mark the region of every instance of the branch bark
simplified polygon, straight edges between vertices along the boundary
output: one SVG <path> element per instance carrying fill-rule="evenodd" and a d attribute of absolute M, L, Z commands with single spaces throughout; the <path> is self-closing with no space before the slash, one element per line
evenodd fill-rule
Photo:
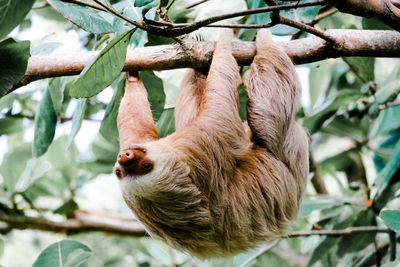
<path fill-rule="evenodd" d="M 391 0 L 335 0 L 326 0 L 326 2 L 336 7 L 339 11 L 351 14 L 368 18 L 375 17 L 379 18 L 389 26 L 399 31 L 400 29 L 400 9 L 393 4 Z"/>
<path fill-rule="evenodd" d="M 75 218 L 66 220 L 61 222 L 54 221 L 41 218 L 30 217 L 21 215 L 14 215 L 0 214 L 0 222 L 4 222 L 2 226 L 0 223 L 0 232 L 15 229 L 21 229 L 19 230 L 30 229 L 39 230 L 52 232 L 70 234 L 75 234 L 83 232 L 98 231 L 128 236 L 147 236 L 146 232 L 142 224 L 133 218 L 127 219 L 103 214 L 84 211 L 77 211 L 74 213 Z"/>
<path fill-rule="evenodd" d="M 325 32 L 336 40 L 336 45 L 332 46 L 320 38 L 313 36 L 306 38 L 279 43 L 295 64 L 301 64 L 313 62 L 329 58 L 356 56 L 385 57 L 400 57 L 400 33 L 395 31 L 351 30 L 329 30 Z M 131 49 L 128 50 L 124 71 L 151 70 L 163 70 L 181 68 L 207 68 L 210 64 L 214 48 L 214 42 L 188 42 L 185 49 L 179 45 L 165 45 Z M 9 90 L 9 93 L 33 81 L 45 78 L 79 74 L 85 66 L 99 51 L 92 51 L 73 54 L 34 56 L 29 59 L 28 66 L 25 76 Z M 234 42 L 232 51 L 234 56 L 240 65 L 249 65 L 257 52 L 254 42 Z M 188 51 L 192 51 L 189 55 Z"/>
<path fill-rule="evenodd" d="M 52 221 L 47 219 L 41 218 L 30 217 L 22 215 L 8 215 L 0 212 L 0 232 L 15 229 L 30 229 L 70 234 L 75 234 L 83 232 L 99 231 L 127 236 L 134 236 L 138 237 L 143 236 L 148 236 L 142 224 L 133 218 L 123 218 L 100 213 L 97 213 L 79 210 L 75 212 L 75 218 L 66 220 L 61 222 Z M 387 228 L 372 226 L 363 226 L 359 227 L 351 227 L 341 230 L 321 230 L 299 231 L 293 232 L 281 238 L 292 238 L 304 236 L 319 235 L 339 236 L 365 232 L 387 233 L 390 234 L 394 232 Z"/>

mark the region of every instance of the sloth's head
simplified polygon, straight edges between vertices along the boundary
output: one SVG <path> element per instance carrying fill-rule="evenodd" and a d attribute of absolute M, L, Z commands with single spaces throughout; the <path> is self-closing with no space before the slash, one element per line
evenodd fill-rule
<path fill-rule="evenodd" d="M 187 165 L 177 158 L 176 153 L 158 141 L 137 145 L 133 145 L 121 150 L 117 158 L 117 162 L 114 169 L 115 174 L 119 180 L 122 191 L 125 197 L 134 202 L 133 197 L 139 197 L 148 199 L 152 199 L 159 193 L 173 190 L 177 184 L 186 184 L 190 181 L 189 176 L 190 169 Z"/>

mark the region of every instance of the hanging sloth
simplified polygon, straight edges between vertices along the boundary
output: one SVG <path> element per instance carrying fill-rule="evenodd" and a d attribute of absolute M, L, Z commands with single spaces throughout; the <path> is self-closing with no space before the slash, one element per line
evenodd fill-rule
<path fill-rule="evenodd" d="M 120 151 L 115 168 L 115 174 L 119 179 L 124 199 L 152 236 L 160 238 L 176 248 L 185 250 L 200 258 L 206 258 L 230 255 L 245 251 L 262 241 L 283 235 L 290 221 L 295 219 L 308 174 L 308 142 L 306 133 L 294 118 L 297 103 L 301 93 L 301 87 L 292 63 L 286 54 L 274 43 L 268 30 L 260 30 L 257 36 L 257 54 L 244 79 L 248 94 L 247 112 L 248 125 L 241 122 L 238 111 L 238 100 L 237 89 L 241 82 L 238 66 L 231 52 L 232 31 L 226 31 L 219 37 L 208 74 L 190 68 L 183 79 L 175 111 L 176 132 L 167 137 L 158 140 L 157 132 L 153 121 L 146 90 L 138 77 L 128 76 L 124 97 L 121 102 L 117 121 L 120 139 Z"/>

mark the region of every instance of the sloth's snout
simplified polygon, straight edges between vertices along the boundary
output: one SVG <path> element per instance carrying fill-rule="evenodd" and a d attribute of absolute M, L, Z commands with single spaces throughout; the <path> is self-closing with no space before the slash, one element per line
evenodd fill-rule
<path fill-rule="evenodd" d="M 131 149 L 128 149 L 121 151 L 118 155 L 117 159 L 119 164 L 124 166 L 129 165 L 133 162 L 135 158 L 135 154 L 133 150 Z"/>

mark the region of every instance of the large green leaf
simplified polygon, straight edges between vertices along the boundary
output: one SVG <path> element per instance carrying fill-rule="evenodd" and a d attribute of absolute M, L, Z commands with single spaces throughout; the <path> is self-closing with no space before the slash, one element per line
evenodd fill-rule
<path fill-rule="evenodd" d="M 124 94 L 125 83 L 125 79 L 122 79 L 118 84 L 113 97 L 107 106 L 104 117 L 101 124 L 99 131 L 103 137 L 111 142 L 118 144 L 119 137 L 116 120 L 117 120 L 119 106 L 122 98 Z"/>
<path fill-rule="evenodd" d="M 39 157 L 45 153 L 52 142 L 54 137 L 56 128 L 57 120 L 57 115 L 54 109 L 49 87 L 47 87 L 44 93 L 40 102 L 38 110 L 35 117 L 34 139 L 33 144 L 33 157 Z"/>
<path fill-rule="evenodd" d="M 9 117 L 5 117 L 5 118 L 0 119 L 0 136 L 4 134 L 7 135 L 16 132 L 22 131 L 23 129 L 22 119 L 20 118 Z"/>
<path fill-rule="evenodd" d="M 163 84 L 162 80 L 153 73 L 154 72 L 148 71 L 142 71 L 144 72 L 140 72 L 140 78 L 142 81 L 148 93 L 148 100 L 149 100 L 154 120 L 157 122 L 163 112 L 165 103 L 165 99 L 166 97 L 164 91 Z"/>
<path fill-rule="evenodd" d="M 279 13 L 283 16 L 300 22 L 306 23 L 309 22 L 316 17 L 321 6 L 311 6 L 309 7 L 305 7 L 297 9 L 283 10 Z M 247 24 L 264 24 L 271 22 L 270 16 L 270 12 L 250 15 Z M 295 28 L 280 24 L 271 28 L 272 33 L 279 35 L 283 35 L 292 34 L 298 32 L 299 30 Z M 263 0 L 257 0 L 255 1 L 251 0 L 247 0 L 248 5 L 249 9 L 261 8 L 266 6 Z M 277 4 L 287 4 L 287 1 L 276 1 Z M 301 2 L 308 2 L 312 0 L 306 0 Z"/>
<path fill-rule="evenodd" d="M 375 58 L 369 57 L 349 57 L 344 59 L 345 62 L 350 65 L 351 69 L 362 79 L 363 79 L 363 82 L 370 81 L 374 81 L 375 77 L 374 72 L 375 62 Z"/>
<path fill-rule="evenodd" d="M 66 79 L 62 79 L 61 77 L 57 77 L 50 80 L 49 85 L 49 90 L 53 105 L 55 111 L 58 117 L 61 114 L 62 106 L 64 98 L 64 92 L 66 81 Z"/>
<path fill-rule="evenodd" d="M 32 155 L 31 144 L 26 143 L 22 143 L 5 154 L 1 165 L 0 166 L 0 173 L 4 180 L 3 182 L 8 192 L 11 193 L 15 192 L 15 187 L 23 172 L 27 163 L 28 159 L 30 159 Z"/>
<path fill-rule="evenodd" d="M 267 262 L 269 267 L 270 266 L 288 267 L 292 267 L 292 265 L 285 259 L 280 256 L 276 253 L 272 251 L 268 251 L 257 258 L 253 266 L 254 267 L 265 267 Z"/>
<path fill-rule="evenodd" d="M 110 42 L 85 68 L 72 86 L 70 91 L 70 95 L 77 98 L 94 96 L 108 86 L 118 77 L 122 70 L 125 62 L 127 46 L 132 35 L 136 29 L 136 28 L 126 32 L 110 41 Z"/>
<path fill-rule="evenodd" d="M 310 107 L 313 108 L 318 99 L 327 91 L 329 85 L 332 78 L 332 70 L 333 66 L 332 65 L 328 60 L 325 60 L 319 63 L 317 66 L 310 68 L 309 78 L 310 86 Z"/>
<path fill-rule="evenodd" d="M 399 121 L 400 113 L 400 106 L 393 106 L 379 112 L 379 114 L 375 121 L 373 123 L 369 134 L 371 137 L 375 137 L 379 135 L 384 134 L 389 132 L 400 128 L 400 119 Z"/>
<path fill-rule="evenodd" d="M 34 4 L 35 0 L 0 0 L 0 39 L 2 39 L 10 32 L 20 23 L 22 22 Z"/>
<path fill-rule="evenodd" d="M 299 214 L 298 216 L 303 217 L 308 216 L 311 212 L 315 210 L 319 210 L 336 206 L 343 205 L 343 203 L 341 202 L 331 200 L 311 199 L 307 199 L 303 200 L 300 207 Z"/>
<path fill-rule="evenodd" d="M 30 42 L 28 41 L 17 42 L 10 38 L 0 42 L 0 97 L 4 96 L 12 87 L 12 86 L 22 78 L 27 68 L 28 60 L 30 56 Z"/>
<path fill-rule="evenodd" d="M 111 24 L 106 21 L 103 17 L 98 14 L 92 9 L 84 6 L 71 3 L 64 2 L 59 0 L 49 0 L 50 5 L 58 11 L 65 17 L 72 22 L 78 26 L 89 32 L 96 34 L 107 33 L 114 32 L 114 29 Z"/>
<path fill-rule="evenodd" d="M 85 113 L 85 111 L 87 99 L 79 99 L 73 115 L 71 131 L 68 137 L 67 146 L 67 148 L 69 148 L 71 144 L 79 130 L 81 126 Z"/>
<path fill-rule="evenodd" d="M 51 168 L 51 166 L 49 162 L 38 159 L 29 159 L 27 163 L 26 167 L 24 171 L 18 180 L 17 185 L 16 183 L 15 190 L 18 192 L 24 192 L 36 179 L 40 177 Z"/>
<path fill-rule="evenodd" d="M 164 110 L 156 124 L 157 131 L 160 139 L 161 138 L 167 136 L 175 131 L 175 125 L 174 108 L 168 108 Z"/>
<path fill-rule="evenodd" d="M 63 240 L 53 244 L 43 250 L 32 266 L 35 267 L 45 267 L 49 266 L 56 267 L 72 267 L 81 265 L 84 262 L 91 256 L 91 250 L 85 245 L 77 241 L 69 240 Z"/>
<path fill-rule="evenodd" d="M 387 186 L 390 182 L 393 176 L 397 170 L 400 166 L 400 140 L 399 140 L 393 150 L 390 156 L 389 160 L 383 169 L 378 173 L 378 177 L 376 179 L 374 183 L 379 189 L 379 193 L 383 191 Z"/>
<path fill-rule="evenodd" d="M 393 230 L 395 231 L 400 232 L 400 211 L 398 210 L 383 210 L 379 215 L 387 226 Z"/>
<path fill-rule="evenodd" d="M 376 233 L 353 233 L 355 234 L 347 235 L 343 236 L 338 246 L 338 256 L 341 257 L 347 253 L 356 252 L 360 251 L 369 245 L 374 242 Z M 353 227 L 360 226 L 370 226 L 375 220 L 375 216 L 372 210 L 361 210 L 357 215 L 352 225 Z"/>
<path fill-rule="evenodd" d="M 323 124 L 326 120 L 336 113 L 339 108 L 346 106 L 350 103 L 360 98 L 363 95 L 359 92 L 354 90 L 347 89 L 339 91 L 337 95 L 332 99 L 327 99 L 324 104 L 320 106 L 313 111 L 313 114 L 308 117 L 306 117 L 303 123 L 304 127 L 308 128 L 311 134 L 315 133 Z"/>

